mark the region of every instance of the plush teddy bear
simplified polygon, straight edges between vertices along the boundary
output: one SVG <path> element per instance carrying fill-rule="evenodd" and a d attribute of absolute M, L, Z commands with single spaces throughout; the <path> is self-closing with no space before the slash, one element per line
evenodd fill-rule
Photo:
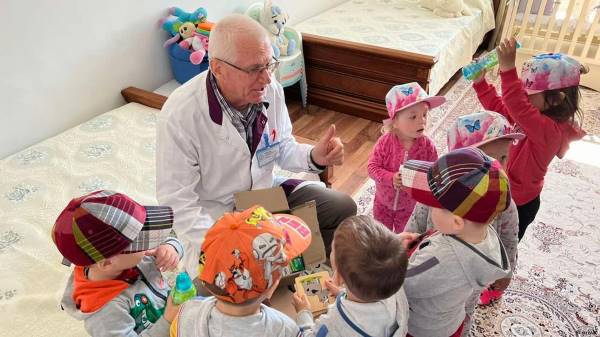
<path fill-rule="evenodd" d="M 472 15 L 468 7 L 464 4 L 463 0 L 420 0 L 420 6 L 427 9 L 431 10 L 437 15 L 441 17 L 459 17 L 465 15 Z"/>
<path fill-rule="evenodd" d="M 260 17 L 260 22 L 267 31 L 271 40 L 275 58 L 293 54 L 296 49 L 296 41 L 287 38 L 284 34 L 285 25 L 288 19 L 288 15 L 278 6 L 272 5 L 272 0 L 265 0 L 263 10 Z"/>

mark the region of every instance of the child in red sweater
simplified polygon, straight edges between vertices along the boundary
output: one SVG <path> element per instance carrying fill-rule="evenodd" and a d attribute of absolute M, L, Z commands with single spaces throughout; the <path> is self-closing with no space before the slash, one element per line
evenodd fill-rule
<path fill-rule="evenodd" d="M 516 42 L 514 38 L 502 41 L 497 49 L 503 97 L 499 97 L 494 86 L 486 82 L 484 74 L 474 80 L 473 85 L 480 101 L 485 109 L 499 112 L 525 134 L 526 138 L 511 145 L 507 167 L 512 196 L 517 205 L 519 216 L 519 240 L 522 238 L 528 225 L 534 220 L 540 205 L 540 196 L 548 166 L 555 156 L 562 158 L 568 149 L 570 142 L 582 138 L 585 134 L 578 123 L 583 120 L 583 114 L 579 107 L 580 97 L 579 89 L 580 75 L 588 70 L 575 60 L 565 54 L 539 54 L 524 63 L 520 80 L 515 69 L 516 51 Z"/>

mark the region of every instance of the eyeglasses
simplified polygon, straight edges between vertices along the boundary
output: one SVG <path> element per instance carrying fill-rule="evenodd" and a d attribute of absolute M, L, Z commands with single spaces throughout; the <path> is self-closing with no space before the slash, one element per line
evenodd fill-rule
<path fill-rule="evenodd" d="M 262 66 L 258 65 L 247 69 L 242 68 L 222 59 L 214 58 L 228 65 L 249 75 L 253 76 L 257 76 L 265 70 L 269 71 L 269 74 L 273 74 L 279 67 L 280 61 L 273 57 L 272 58 L 273 61 L 267 64 Z"/>

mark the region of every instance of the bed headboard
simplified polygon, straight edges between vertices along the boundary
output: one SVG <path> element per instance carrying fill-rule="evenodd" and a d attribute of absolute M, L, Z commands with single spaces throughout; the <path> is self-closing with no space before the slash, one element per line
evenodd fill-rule
<path fill-rule="evenodd" d="M 500 0 L 492 0 L 493 4 L 494 14 L 496 15 L 498 14 L 498 10 L 500 6 L 500 3 L 504 1 Z"/>
<path fill-rule="evenodd" d="M 501 36 L 502 28 L 503 30 L 507 7 L 511 1 L 520 1 L 518 0 L 492 0 L 493 9 L 496 20 L 496 27 L 493 31 L 488 33 L 484 41 L 487 41 L 487 49 L 490 50 L 494 48 L 497 44 L 498 40 Z"/>

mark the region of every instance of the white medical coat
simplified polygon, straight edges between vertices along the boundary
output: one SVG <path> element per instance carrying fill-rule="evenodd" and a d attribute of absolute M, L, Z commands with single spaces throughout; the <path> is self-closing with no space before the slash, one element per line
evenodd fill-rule
<path fill-rule="evenodd" d="M 253 156 L 247 144 L 226 114 L 222 112 L 205 71 L 182 85 L 171 94 L 160 112 L 157 131 L 157 197 L 160 204 L 171 206 L 174 211 L 174 229 L 184 248 L 184 265 L 191 277 L 197 275 L 198 261 L 201 243 L 206 232 L 221 215 L 234 209 L 234 192 L 274 187 L 274 167 L 276 163 L 282 168 L 293 172 L 312 171 L 309 163 L 312 146 L 297 143 L 292 135 L 292 126 L 284 98 L 283 87 L 275 80 L 266 89 L 265 101 L 270 104 L 257 116 L 258 129 L 264 126 L 262 133 L 252 137 L 261 139 Z M 256 153 L 265 146 L 265 133 L 270 144 L 280 142 L 279 159 L 259 168 Z"/>

